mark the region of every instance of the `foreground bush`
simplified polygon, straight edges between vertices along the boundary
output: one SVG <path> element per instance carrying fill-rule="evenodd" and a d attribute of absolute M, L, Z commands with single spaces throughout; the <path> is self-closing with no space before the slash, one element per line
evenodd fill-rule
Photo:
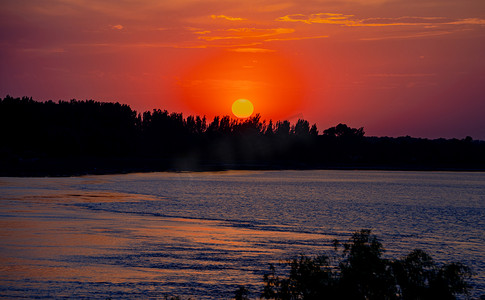
<path fill-rule="evenodd" d="M 470 287 L 467 281 L 471 276 L 471 268 L 459 263 L 451 263 L 443 265 L 436 264 L 428 254 L 421 250 L 414 250 L 405 257 L 395 260 L 384 259 L 382 255 L 384 251 L 382 245 L 369 230 L 362 230 L 353 234 L 347 243 L 342 244 L 334 240 L 335 253 L 332 257 L 325 255 L 310 257 L 303 255 L 293 259 L 287 263 L 289 270 L 285 275 L 279 275 L 274 265 L 270 264 L 269 273 L 264 275 L 264 288 L 262 297 L 268 299 L 414 299 L 454 299 L 459 294 L 468 295 Z M 247 291 L 243 294 L 241 287 L 236 294 L 236 299 L 247 299 Z"/>

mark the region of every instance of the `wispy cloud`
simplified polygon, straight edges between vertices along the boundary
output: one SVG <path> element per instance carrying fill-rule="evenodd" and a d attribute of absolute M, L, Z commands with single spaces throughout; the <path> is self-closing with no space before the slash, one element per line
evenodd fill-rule
<path fill-rule="evenodd" d="M 137 42 L 132 43 L 96 43 L 74 44 L 69 45 L 70 47 L 77 48 L 90 48 L 92 47 L 112 49 L 129 48 L 167 48 L 190 49 L 196 49 L 219 48 L 234 48 L 253 47 L 261 45 L 261 42 L 234 44 L 235 43 L 222 44 L 206 44 L 208 43 L 203 44 L 191 42 L 169 42 L 165 43 L 155 42 L 151 43 Z M 23 51 L 37 52 L 54 53 L 60 53 L 65 51 L 62 49 L 24 49 Z"/>
<path fill-rule="evenodd" d="M 375 37 L 372 37 L 360 38 L 360 40 L 365 41 L 373 41 L 391 39 L 403 39 L 420 38 L 445 35 L 451 34 L 457 32 L 455 31 L 428 31 L 426 32 L 419 32 L 408 34 L 387 35 L 383 35 Z"/>
<path fill-rule="evenodd" d="M 337 13 L 318 13 L 316 14 L 307 15 L 299 14 L 287 15 L 276 19 L 277 21 L 292 22 L 300 22 L 308 24 L 329 24 L 347 26 L 367 26 L 371 27 L 384 26 L 407 26 L 426 25 L 430 22 L 423 22 L 423 20 L 434 20 L 437 18 L 419 18 L 413 17 L 385 18 L 377 18 L 359 19 L 352 15 L 348 15 Z"/>
<path fill-rule="evenodd" d="M 242 48 L 230 49 L 230 51 L 241 53 L 269 53 L 274 52 L 276 51 L 271 49 L 257 48 L 251 48 L 247 47 L 249 48 Z"/>
<path fill-rule="evenodd" d="M 462 19 L 446 23 L 444 24 L 457 25 L 485 25 L 485 19 L 473 18 L 465 18 L 467 19 Z"/>
<path fill-rule="evenodd" d="M 315 14 L 306 15 L 300 14 L 292 14 L 277 18 L 276 21 L 287 22 L 299 22 L 307 24 L 329 24 L 345 26 L 377 27 L 384 26 L 422 26 L 433 27 L 439 25 L 485 25 L 485 19 L 475 18 L 471 18 L 450 20 L 440 17 L 416 17 L 408 16 L 393 18 L 370 18 L 360 19 L 355 17 L 355 15 L 349 15 L 337 13 L 317 13 Z"/>
<path fill-rule="evenodd" d="M 114 29 L 120 30 L 124 29 L 124 26 L 120 24 L 116 24 L 118 25 L 112 25 L 111 28 Z"/>
<path fill-rule="evenodd" d="M 30 53 L 44 55 L 57 54 L 66 52 L 64 48 L 22 48 L 24 49 L 20 49 L 20 51 L 26 53 Z"/>
<path fill-rule="evenodd" d="M 431 77 L 436 76 L 436 73 L 377 73 L 375 74 L 368 74 L 367 77 L 373 77 L 392 78 L 412 77 L 416 78 L 423 77 Z"/>
<path fill-rule="evenodd" d="M 224 15 L 213 15 L 215 14 L 211 15 L 211 18 L 214 19 L 222 19 L 230 21 L 240 21 L 247 20 L 244 18 L 235 17 L 231 17 Z"/>
<path fill-rule="evenodd" d="M 346 15 L 338 13 L 318 13 L 316 14 L 307 15 L 299 14 L 292 14 L 277 18 L 276 21 L 291 22 L 300 22 L 308 24 L 316 23 L 323 24 L 330 24 L 347 25 L 357 23 L 349 19 L 354 15 Z"/>
<path fill-rule="evenodd" d="M 296 5 L 298 3 L 288 2 L 277 2 L 279 3 L 264 4 L 262 3 L 256 6 L 256 10 L 259 12 L 272 12 L 281 11 L 287 9 Z"/>
<path fill-rule="evenodd" d="M 231 43 L 223 44 L 215 44 L 211 43 L 199 44 L 189 44 L 191 43 L 174 45 L 173 47 L 176 48 L 195 49 L 199 49 L 220 48 L 235 48 L 242 47 L 240 48 L 247 47 L 252 47 L 259 46 L 263 43 L 259 42 L 255 42 L 253 43 L 235 44 Z"/>
<path fill-rule="evenodd" d="M 327 38 L 330 36 L 326 35 L 318 35 L 316 36 L 308 36 L 298 37 L 280 38 L 266 39 L 265 42 L 276 41 L 294 41 L 301 40 L 316 39 Z"/>
<path fill-rule="evenodd" d="M 207 35 L 205 34 L 198 37 L 198 39 L 209 41 L 221 40 L 244 39 L 258 39 L 270 37 L 279 35 L 292 33 L 295 32 L 295 29 L 289 28 L 275 28 L 269 29 L 247 28 L 233 28 L 229 29 L 224 29 L 218 30 L 214 33 L 218 35 Z"/>
<path fill-rule="evenodd" d="M 213 89 L 220 90 L 233 90 L 240 91 L 251 90 L 255 89 L 264 88 L 268 86 L 267 82 L 252 80 L 246 80 L 224 79 L 198 79 L 194 80 L 182 80 L 177 83 L 184 87 L 195 87 L 200 86 L 209 87 Z"/>

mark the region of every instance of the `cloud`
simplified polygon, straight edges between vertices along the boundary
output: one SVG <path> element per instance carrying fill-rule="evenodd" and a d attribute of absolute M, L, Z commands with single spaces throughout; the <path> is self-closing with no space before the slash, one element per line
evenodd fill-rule
<path fill-rule="evenodd" d="M 292 22 L 302 22 L 308 24 L 329 24 L 347 26 L 366 26 L 370 27 L 385 26 L 406 26 L 427 25 L 427 22 L 422 22 L 422 20 L 435 20 L 438 18 L 424 18 L 410 17 L 388 18 L 380 18 L 358 19 L 353 15 L 348 15 L 337 13 L 316 13 L 318 14 L 305 15 L 299 14 L 287 15 L 276 19 L 277 21 Z"/>
<path fill-rule="evenodd" d="M 112 25 L 111 28 L 114 29 L 120 30 L 124 29 L 124 26 L 120 24 L 116 25 Z"/>
<path fill-rule="evenodd" d="M 345 26 L 375 27 L 388 26 L 424 26 L 428 28 L 436 27 L 439 25 L 485 25 L 485 20 L 478 18 L 471 18 L 451 20 L 445 20 L 445 18 L 439 17 L 416 17 L 408 16 L 393 18 L 375 18 L 359 19 L 352 15 L 348 15 L 337 13 L 317 13 L 315 14 L 306 15 L 300 14 L 292 14 L 277 18 L 276 21 L 289 22 L 301 22 L 307 24 L 329 24 Z"/>
<path fill-rule="evenodd" d="M 465 18 L 467 19 L 463 19 L 450 22 L 444 24 L 457 25 L 485 25 L 485 19 L 473 18 Z"/>
<path fill-rule="evenodd" d="M 247 19 L 235 17 L 231 17 L 224 15 L 213 15 L 215 14 L 211 15 L 211 18 L 214 19 L 224 19 L 230 21 L 242 21 Z"/>
<path fill-rule="evenodd" d="M 267 42 L 274 41 L 292 41 L 301 40 L 314 39 L 327 38 L 330 36 L 326 35 L 319 35 L 317 36 L 308 36 L 300 37 L 282 38 L 278 38 L 268 39 L 264 40 Z"/>
<path fill-rule="evenodd" d="M 257 42 L 253 42 L 255 43 L 235 44 L 230 43 L 226 44 L 184 44 L 174 45 L 173 48 L 198 49 L 219 48 L 224 48 L 245 47 L 253 47 L 261 45 L 263 43 Z"/>
<path fill-rule="evenodd" d="M 268 83 L 263 81 L 249 80 L 225 79 L 212 79 L 207 79 L 182 80 L 177 83 L 181 86 L 190 88 L 193 87 L 197 87 L 201 86 L 216 90 L 223 90 L 244 91 L 264 88 L 268 88 Z"/>
<path fill-rule="evenodd" d="M 291 2 L 280 2 L 282 3 L 266 4 L 268 5 L 262 4 L 260 4 L 256 6 L 256 10 L 259 12 L 272 12 L 281 11 L 295 6 L 295 3 Z"/>
<path fill-rule="evenodd" d="M 86 43 L 70 44 L 71 47 L 78 48 L 89 48 L 93 47 L 100 48 L 109 48 L 118 50 L 122 48 L 160 48 L 195 49 L 218 48 L 223 48 L 246 47 L 253 47 L 262 44 L 257 42 L 255 43 L 233 44 L 204 44 L 189 42 L 169 42 L 165 43 L 155 42 L 151 43 L 147 42 L 135 42 L 133 43 Z M 52 53 L 60 53 L 65 51 L 62 49 L 23 49 L 24 52 Z"/>
<path fill-rule="evenodd" d="M 369 74 L 366 76 L 371 77 L 376 77 L 393 78 L 412 77 L 418 77 L 416 78 L 423 77 L 431 77 L 436 76 L 436 73 L 378 73 L 376 74 Z"/>
<path fill-rule="evenodd" d="M 265 38 L 279 35 L 283 34 L 287 34 L 295 32 L 295 29 L 289 28 L 277 28 L 269 29 L 247 28 L 233 28 L 231 29 L 225 29 L 219 30 L 215 33 L 219 33 L 219 35 L 206 35 L 200 36 L 197 38 L 207 41 L 222 40 L 241 39 L 254 39 Z"/>
<path fill-rule="evenodd" d="M 235 49 L 230 49 L 230 51 L 241 53 L 269 53 L 274 52 L 276 51 L 271 49 L 257 48 L 237 48 Z"/>
<path fill-rule="evenodd" d="M 277 18 L 276 21 L 291 22 L 302 22 L 308 24 L 316 23 L 323 24 L 330 24 L 347 25 L 356 23 L 356 22 L 348 19 L 354 15 L 346 15 L 338 13 L 318 13 L 316 14 L 312 14 L 308 16 L 301 14 L 292 14 Z"/>
<path fill-rule="evenodd" d="M 57 54 L 66 52 L 65 49 L 61 48 L 25 48 L 21 49 L 18 49 L 22 52 L 27 53 L 33 53 L 43 55 Z"/>
<path fill-rule="evenodd" d="M 373 41 L 391 39 L 404 39 L 419 38 L 435 36 L 438 36 L 450 34 L 457 32 L 458 31 L 429 31 L 427 32 L 419 32 L 412 34 L 394 35 L 384 36 L 372 37 L 364 38 L 360 38 L 360 40 L 365 41 Z"/>
<path fill-rule="evenodd" d="M 383 24 L 390 23 L 411 23 L 409 24 L 418 23 L 438 23 L 442 22 L 446 19 L 442 17 L 426 17 L 406 16 L 400 16 L 402 17 L 397 17 L 391 18 L 387 17 L 381 17 L 369 18 L 363 19 L 364 22 L 371 23 Z"/>

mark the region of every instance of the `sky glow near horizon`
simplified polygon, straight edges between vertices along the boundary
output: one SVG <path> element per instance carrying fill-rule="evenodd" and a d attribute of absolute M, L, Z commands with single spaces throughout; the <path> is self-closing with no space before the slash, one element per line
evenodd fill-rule
<path fill-rule="evenodd" d="M 198 1 L 192 0 L 162 1 L 18 0 L 0 2 L 0 96 L 31 96 L 37 100 L 91 99 L 124 103 L 139 111 L 159 108 L 188 115 L 231 115 L 231 104 L 239 98 L 249 99 L 263 119 L 296 121 L 300 117 L 317 124 L 320 130 L 342 123 L 355 127 L 365 127 L 366 135 L 462 138 L 468 135 L 485 140 L 485 0 L 401 0 L 295 1 L 252 0 Z"/>

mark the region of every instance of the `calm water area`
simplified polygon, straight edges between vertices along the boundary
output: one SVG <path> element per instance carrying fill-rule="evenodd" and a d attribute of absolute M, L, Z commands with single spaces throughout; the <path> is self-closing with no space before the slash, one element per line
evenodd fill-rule
<path fill-rule="evenodd" d="M 485 294 L 485 173 L 450 172 L 346 171 L 228 171 L 193 173 L 146 173 L 55 178 L 20 178 L 0 177 L 0 298 L 11 298 L 162 298 L 167 295 L 192 296 L 198 299 L 230 299 L 239 285 L 248 285 L 256 297 L 262 285 L 262 274 L 268 270 L 268 263 L 281 261 L 302 253 L 314 255 L 330 251 L 332 240 L 346 241 L 352 233 L 363 228 L 372 229 L 386 248 L 385 257 L 398 258 L 416 248 L 424 249 L 438 262 L 460 261 L 470 266 L 476 274 L 472 281 L 474 298 Z"/>

